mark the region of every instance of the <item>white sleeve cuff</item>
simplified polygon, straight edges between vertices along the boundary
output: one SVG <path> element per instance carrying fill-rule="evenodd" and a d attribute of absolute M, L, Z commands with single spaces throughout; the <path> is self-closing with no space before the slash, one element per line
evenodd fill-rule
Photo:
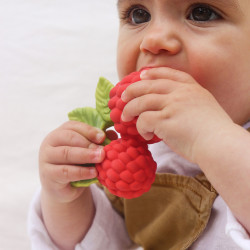
<path fill-rule="evenodd" d="M 28 230 L 28 234 L 30 239 L 31 245 L 31 249 L 34 250 L 51 250 L 51 249 L 55 250 L 59 250 L 48 235 L 47 230 L 43 222 L 41 210 L 40 195 L 40 189 L 35 195 L 32 201 L 31 202 L 28 215 L 28 224 L 27 222 Z"/>
<path fill-rule="evenodd" d="M 126 228 L 125 223 L 123 219 L 112 207 L 108 199 L 102 190 L 95 185 L 91 185 L 91 189 L 96 209 L 96 213 L 91 227 L 85 237 L 80 243 L 76 245 L 75 250 L 94 250 L 107 249 L 111 250 L 124 249 L 128 249 L 133 245 L 128 235 Z M 30 238 L 32 250 L 59 250 L 55 245 L 49 236 L 45 226 L 43 222 L 42 217 L 40 199 L 40 191 L 36 193 L 36 194 L 31 203 L 29 211 L 28 220 L 28 233 Z"/>
<path fill-rule="evenodd" d="M 91 189 L 94 201 L 96 208 L 96 212 L 94 220 L 91 227 L 82 242 L 76 246 L 76 250 L 94 250 L 107 249 L 111 250 L 124 249 L 128 249 L 132 244 L 127 232 L 124 220 L 112 207 L 110 202 L 104 193 L 100 188 L 95 185 L 91 185 Z"/>
<path fill-rule="evenodd" d="M 226 230 L 226 234 L 232 238 L 233 240 L 241 249 L 248 250 L 250 249 L 250 238 L 248 234 L 241 224 L 238 222 L 228 207 L 227 210 L 227 221 Z"/>

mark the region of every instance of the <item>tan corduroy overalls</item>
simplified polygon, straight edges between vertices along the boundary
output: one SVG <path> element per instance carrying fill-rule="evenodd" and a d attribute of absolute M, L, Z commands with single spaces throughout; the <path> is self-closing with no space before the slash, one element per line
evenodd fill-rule
<path fill-rule="evenodd" d="M 197 240 L 205 228 L 208 222 L 214 201 L 218 194 L 207 179 L 203 173 L 194 177 L 183 176 L 165 173 L 161 174 L 157 173 L 155 180 L 149 192 L 145 193 L 140 197 L 133 199 L 125 199 L 112 195 L 106 188 L 105 191 L 113 206 L 124 218 L 129 235 L 132 241 L 141 246 L 146 250 L 180 250 L 189 248 L 195 240 Z M 250 128 L 247 130 L 250 132 Z"/>
<path fill-rule="evenodd" d="M 150 191 L 135 199 L 125 199 L 112 195 L 106 188 L 105 191 L 113 206 L 124 218 L 129 235 L 132 241 L 141 246 L 146 250 L 176 250 L 187 249 L 200 235 L 205 228 L 209 219 L 213 203 L 217 195 L 217 193 L 203 174 L 193 177 L 182 176 L 171 174 L 158 174 L 157 172 L 155 181 L 151 187 Z"/>

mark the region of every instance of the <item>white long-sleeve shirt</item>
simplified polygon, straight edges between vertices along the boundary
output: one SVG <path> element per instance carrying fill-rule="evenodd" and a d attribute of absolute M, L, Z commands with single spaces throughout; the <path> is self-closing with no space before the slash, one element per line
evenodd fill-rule
<path fill-rule="evenodd" d="M 82 241 L 75 246 L 75 250 L 96 250 L 107 249 L 111 250 L 142 249 L 142 248 L 133 246 L 129 238 L 124 221 L 112 207 L 108 199 L 102 190 L 92 184 L 91 189 L 96 209 L 96 213 L 91 227 Z M 210 218 L 207 227 L 199 238 L 190 248 L 192 250 L 236 250 L 240 249 L 250 250 L 250 238 L 247 232 L 235 218 L 226 204 L 219 195 L 214 202 Z M 189 162 L 175 154 L 162 142 L 149 146 L 154 158 L 157 163 L 157 172 L 165 172 L 189 176 L 194 176 L 201 172 L 198 166 Z M 50 238 L 42 219 L 40 200 L 40 192 L 38 191 L 33 200 L 30 207 L 28 221 L 28 232 L 33 250 L 54 250 L 58 249 Z M 250 128 L 250 122 L 244 126 Z"/>

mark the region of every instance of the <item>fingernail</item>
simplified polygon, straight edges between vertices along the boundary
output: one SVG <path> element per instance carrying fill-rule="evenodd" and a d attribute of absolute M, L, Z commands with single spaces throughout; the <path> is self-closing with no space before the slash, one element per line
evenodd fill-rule
<path fill-rule="evenodd" d="M 100 147 L 96 149 L 95 152 L 95 160 L 98 160 L 96 161 L 100 160 L 103 149 L 103 147 Z"/>
<path fill-rule="evenodd" d="M 123 113 L 121 116 L 121 120 L 125 122 L 125 119 Z"/>
<path fill-rule="evenodd" d="M 125 91 L 124 91 L 121 96 L 121 100 L 124 102 L 127 102 L 126 98 L 126 94 Z"/>
<path fill-rule="evenodd" d="M 97 176 L 97 172 L 95 168 L 91 168 L 89 171 L 90 176 L 95 177 Z"/>
<path fill-rule="evenodd" d="M 99 131 L 96 136 L 96 140 L 99 142 L 101 142 L 102 141 L 104 136 L 104 132 L 103 131 Z"/>
<path fill-rule="evenodd" d="M 146 76 L 147 70 L 143 70 L 140 75 L 141 80 L 142 79 L 146 79 Z"/>
<path fill-rule="evenodd" d="M 127 118 L 126 118 L 122 113 L 121 118 L 121 119 L 123 122 L 127 122 L 131 120 Z"/>

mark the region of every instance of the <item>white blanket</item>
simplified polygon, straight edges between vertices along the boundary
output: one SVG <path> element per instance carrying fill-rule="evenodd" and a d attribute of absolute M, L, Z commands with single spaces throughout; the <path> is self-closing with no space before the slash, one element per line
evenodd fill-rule
<path fill-rule="evenodd" d="M 93 0 L 89 1 L 83 0 L 0 0 L 0 115 L 1 119 L 0 128 L 0 158 L 1 162 L 0 173 L 1 188 L 0 197 L 0 249 L 12 249 L 25 250 L 30 249 L 26 231 L 26 225 L 28 206 L 35 191 L 39 186 L 38 163 L 38 153 L 40 144 L 46 134 L 67 120 L 67 113 L 77 107 L 94 105 L 94 92 L 99 76 L 104 76 L 113 82 L 117 82 L 116 67 L 116 46 L 118 26 L 118 20 L 115 0 Z"/>

